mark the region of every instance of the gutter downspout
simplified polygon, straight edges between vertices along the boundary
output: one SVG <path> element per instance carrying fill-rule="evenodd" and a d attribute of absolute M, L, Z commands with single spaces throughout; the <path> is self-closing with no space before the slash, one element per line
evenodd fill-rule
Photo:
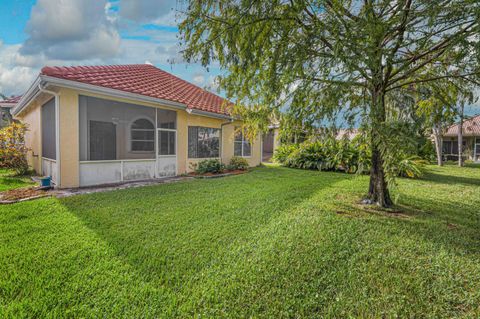
<path fill-rule="evenodd" d="M 59 97 L 59 93 L 52 91 L 44 89 L 41 82 L 38 86 L 40 92 L 46 93 L 54 96 L 55 100 L 55 136 L 56 142 L 55 140 L 56 146 L 56 179 L 55 183 L 56 188 L 60 188 L 61 174 L 60 163 L 61 165 L 60 156 L 60 124 L 59 126 L 60 120 Z"/>
<path fill-rule="evenodd" d="M 230 124 L 234 122 L 234 119 L 232 118 L 230 118 L 228 122 L 226 122 L 222 123 L 220 129 L 221 129 L 220 144 L 221 151 L 220 154 L 220 163 L 223 163 L 223 127 Z"/>

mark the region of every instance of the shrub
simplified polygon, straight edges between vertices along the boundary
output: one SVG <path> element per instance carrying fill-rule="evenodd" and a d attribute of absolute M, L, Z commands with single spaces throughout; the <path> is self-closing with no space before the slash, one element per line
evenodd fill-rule
<path fill-rule="evenodd" d="M 348 140 L 337 140 L 329 139 L 321 141 L 309 141 L 296 145 L 285 145 L 278 148 L 274 156 L 275 160 L 281 164 L 288 167 L 304 169 L 313 169 L 327 171 L 342 171 L 348 173 L 352 173 L 365 174 L 369 172 L 371 167 L 371 154 L 370 147 L 365 138 L 359 136 L 350 141 Z M 385 169 L 389 176 L 393 178 L 396 176 L 415 178 L 421 177 L 423 173 L 423 167 L 428 162 L 417 156 L 410 156 L 400 155 L 393 158 L 386 164 Z"/>
<path fill-rule="evenodd" d="M 277 163 L 284 164 L 291 153 L 297 149 L 298 149 L 298 145 L 294 144 L 283 144 L 285 145 L 280 145 L 275 151 L 273 157 L 273 161 Z"/>
<path fill-rule="evenodd" d="M 244 158 L 235 156 L 233 157 L 232 157 L 229 163 L 228 168 L 231 170 L 244 170 L 248 169 L 249 165 L 248 161 Z"/>
<path fill-rule="evenodd" d="M 26 125 L 16 122 L 12 122 L 10 125 L 0 130 L 0 167 L 7 168 L 15 170 L 17 174 L 22 175 L 27 173 L 28 171 L 27 153 L 28 149 L 25 145 L 25 134 L 27 130 Z"/>
<path fill-rule="evenodd" d="M 217 159 L 207 159 L 198 162 L 195 168 L 195 172 L 199 174 L 212 173 L 222 173 L 225 168 L 225 166 Z"/>
<path fill-rule="evenodd" d="M 420 147 L 418 151 L 418 155 L 423 159 L 430 162 L 435 162 L 436 160 L 436 152 L 434 143 L 429 139 L 425 139 L 425 143 L 423 143 Z"/>
<path fill-rule="evenodd" d="M 410 157 L 401 158 L 395 168 L 397 176 L 411 178 L 418 178 L 422 176 L 424 172 L 424 167 L 429 161 L 424 160 L 417 156 L 412 156 Z"/>
<path fill-rule="evenodd" d="M 370 153 L 367 146 L 360 143 L 360 140 L 352 142 L 347 140 L 335 140 L 330 139 L 322 141 L 307 141 L 298 145 L 289 145 L 281 147 L 276 152 L 274 156 L 276 161 L 285 166 L 304 169 L 315 169 L 329 171 L 344 171 L 350 173 L 363 173 L 369 170 L 370 166 Z"/>

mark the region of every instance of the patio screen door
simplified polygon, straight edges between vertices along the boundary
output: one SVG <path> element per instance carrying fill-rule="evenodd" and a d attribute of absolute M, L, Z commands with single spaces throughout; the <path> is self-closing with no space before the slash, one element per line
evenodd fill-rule
<path fill-rule="evenodd" d="M 156 177 L 162 177 L 175 176 L 177 172 L 177 115 L 176 111 L 161 109 L 156 109 L 156 163 Z"/>

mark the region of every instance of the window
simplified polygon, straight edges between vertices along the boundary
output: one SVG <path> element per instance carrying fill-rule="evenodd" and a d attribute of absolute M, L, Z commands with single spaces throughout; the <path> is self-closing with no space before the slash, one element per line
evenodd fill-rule
<path fill-rule="evenodd" d="M 234 151 L 234 155 L 236 156 L 247 157 L 251 156 L 251 145 L 249 141 L 245 139 L 245 138 L 241 129 L 241 128 L 236 127 L 235 130 Z"/>
<path fill-rule="evenodd" d="M 150 120 L 142 118 L 137 120 L 132 123 L 131 128 L 131 151 L 140 151 L 149 152 L 154 151 L 154 135 L 155 129 L 154 125 Z"/>
<path fill-rule="evenodd" d="M 212 158 L 219 157 L 220 135 L 220 129 L 213 128 L 199 127 L 188 127 L 188 158 Z"/>

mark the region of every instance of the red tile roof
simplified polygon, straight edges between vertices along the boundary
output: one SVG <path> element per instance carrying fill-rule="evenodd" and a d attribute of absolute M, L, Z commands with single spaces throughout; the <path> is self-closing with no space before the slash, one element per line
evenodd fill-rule
<path fill-rule="evenodd" d="M 226 108 L 228 101 L 193 84 L 179 78 L 154 66 L 147 64 L 139 64 L 137 65 L 88 66 L 64 67 L 44 67 L 41 71 L 42 75 L 80 82 L 84 83 L 146 96 L 161 99 L 177 102 L 187 105 L 187 108 L 222 114 L 229 114 Z"/>
<path fill-rule="evenodd" d="M 19 95 L 21 96 L 13 96 L 1 101 L 0 102 L 0 103 L 5 104 L 17 104 L 21 98 L 23 96 Z"/>
<path fill-rule="evenodd" d="M 463 128 L 463 135 L 468 136 L 480 136 L 480 114 L 469 119 L 464 121 Z M 457 136 L 458 134 L 458 124 L 454 124 L 447 129 L 444 135 L 445 136 Z"/>

